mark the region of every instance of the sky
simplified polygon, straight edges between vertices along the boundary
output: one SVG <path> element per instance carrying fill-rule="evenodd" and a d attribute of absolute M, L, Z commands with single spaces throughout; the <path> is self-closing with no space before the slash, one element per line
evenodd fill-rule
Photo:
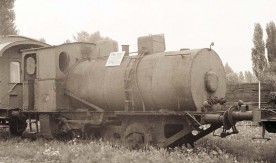
<path fill-rule="evenodd" d="M 16 0 L 14 8 L 16 16 L 15 23 L 20 32 L 19 34 L 25 36 L 37 39 L 44 38 L 46 42 L 52 45 L 62 44 L 68 39 L 72 40 L 72 36 L 81 31 L 85 31 L 93 33 L 99 30 L 102 36 L 106 36 L 118 41 L 119 45 L 127 44 L 130 45 L 130 51 L 137 51 L 137 38 L 141 36 L 146 36 L 150 34 L 164 34 L 166 42 L 166 51 L 176 51 L 182 48 L 188 48 L 192 49 L 203 48 L 208 48 L 211 42 L 215 42 L 213 48 L 219 55 L 225 65 L 226 61 L 235 72 L 244 71 L 252 71 L 251 52 L 253 45 L 252 40 L 255 23 L 260 23 L 264 30 L 264 40 L 266 39 L 265 28 L 267 23 L 273 20 L 276 24 L 276 0 L 170 0 L 71 0 Z"/>

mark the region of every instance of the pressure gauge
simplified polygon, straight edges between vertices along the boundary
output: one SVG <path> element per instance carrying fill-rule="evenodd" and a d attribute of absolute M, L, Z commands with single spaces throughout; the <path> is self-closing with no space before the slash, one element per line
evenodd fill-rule
<path fill-rule="evenodd" d="M 26 70 L 29 75 L 33 75 L 35 73 L 36 67 L 35 59 L 32 57 L 28 57 L 26 61 Z"/>

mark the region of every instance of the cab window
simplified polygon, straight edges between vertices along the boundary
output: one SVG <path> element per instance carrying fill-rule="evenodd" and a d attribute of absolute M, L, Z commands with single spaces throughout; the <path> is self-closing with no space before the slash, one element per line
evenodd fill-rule
<path fill-rule="evenodd" d="M 20 70 L 20 62 L 10 62 L 10 83 L 19 83 L 21 82 L 20 77 L 21 79 Z"/>

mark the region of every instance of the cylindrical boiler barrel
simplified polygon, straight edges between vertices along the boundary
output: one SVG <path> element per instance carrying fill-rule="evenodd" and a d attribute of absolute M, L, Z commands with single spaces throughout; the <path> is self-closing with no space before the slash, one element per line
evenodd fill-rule
<path fill-rule="evenodd" d="M 226 86 L 224 67 L 218 55 L 213 50 L 207 49 L 200 49 L 198 50 L 191 50 L 172 52 L 165 52 L 146 55 L 131 66 L 130 62 L 134 60 L 138 60 L 138 57 L 124 57 L 120 66 L 114 67 L 105 67 L 106 60 L 101 59 L 95 60 L 85 61 L 77 65 L 69 73 L 66 82 L 66 90 L 89 102 L 102 108 L 108 111 L 121 110 L 125 110 L 125 104 L 127 99 L 126 94 L 127 89 L 131 88 L 130 92 L 134 103 L 135 111 L 143 111 L 142 101 L 147 111 L 154 111 L 159 109 L 185 111 L 191 111 L 200 110 L 204 101 L 210 96 L 224 98 Z M 132 73 L 136 73 L 131 79 L 127 79 L 127 72 L 132 68 Z M 130 87 L 126 88 L 126 84 L 127 80 L 132 80 Z"/>

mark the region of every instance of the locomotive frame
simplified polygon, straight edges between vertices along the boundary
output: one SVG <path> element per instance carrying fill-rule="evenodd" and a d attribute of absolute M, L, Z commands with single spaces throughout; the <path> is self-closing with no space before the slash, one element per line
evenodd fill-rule
<path fill-rule="evenodd" d="M 12 135 L 21 136 L 28 124 L 30 131 L 48 138 L 75 138 L 79 137 L 86 138 L 102 138 L 113 141 L 126 143 L 133 148 L 137 148 L 149 144 L 157 144 L 164 147 L 186 144 L 193 146 L 196 141 L 219 128 L 223 126 L 223 131 L 220 136 L 224 137 L 238 132 L 235 126 L 236 121 L 249 120 L 254 120 L 261 121 L 265 117 L 263 112 L 257 111 L 258 112 L 247 111 L 247 106 L 241 103 L 228 109 L 225 109 L 225 100 L 214 97 L 210 97 L 203 102 L 200 107 L 189 104 L 190 110 L 172 110 L 165 108 L 158 108 L 151 110 L 145 110 L 145 104 L 138 88 L 137 98 L 143 101 L 139 104 L 141 109 L 135 109 L 135 94 L 129 90 L 133 89 L 130 85 L 137 88 L 136 76 L 139 63 L 143 59 L 145 54 L 163 53 L 165 49 L 164 37 L 159 35 L 143 37 L 138 39 L 138 56 L 125 56 L 129 61 L 123 74 L 124 78 L 124 109 L 118 110 L 107 110 L 75 93 L 71 90 L 67 90 L 67 82 L 70 75 L 77 66 L 87 61 L 92 61 L 106 62 L 110 52 L 117 51 L 117 43 L 113 41 L 101 41 L 96 44 L 92 43 L 81 42 L 65 44 L 57 46 L 52 46 L 28 38 L 17 36 L 12 36 L 1 38 L 0 45 L 0 51 L 1 73 L 0 79 L 1 91 L 0 97 L 9 96 L 5 99 L 1 98 L 0 112 L 1 114 L 1 127 L 9 127 Z M 208 91 L 213 92 L 217 89 L 212 82 L 217 82 L 216 76 L 209 72 L 210 79 L 206 80 Z M 177 52 L 167 53 L 164 55 L 178 55 L 183 58 L 197 51 L 186 50 Z M 11 65 L 16 61 L 17 65 Z M 226 132 L 231 129 L 233 132 Z M 128 49 L 124 49 L 128 54 Z M 180 108 L 179 103 L 176 108 Z"/>

